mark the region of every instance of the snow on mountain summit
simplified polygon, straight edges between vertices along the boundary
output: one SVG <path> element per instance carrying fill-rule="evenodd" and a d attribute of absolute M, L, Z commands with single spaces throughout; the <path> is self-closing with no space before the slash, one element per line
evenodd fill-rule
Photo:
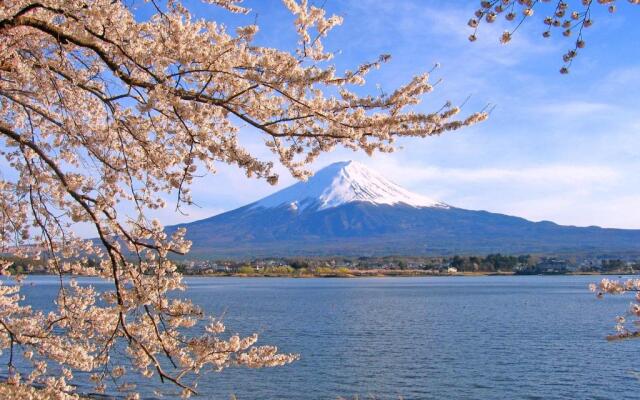
<path fill-rule="evenodd" d="M 311 207 L 321 210 L 335 207 L 352 202 L 364 202 L 389 205 L 403 204 L 415 207 L 428 207 L 449 208 L 447 204 L 411 192 L 390 181 L 361 163 L 353 161 L 345 161 L 332 164 L 320 170 L 305 182 L 300 182 L 264 198 L 253 204 L 252 208 L 262 207 L 267 208 L 286 206 L 293 210 L 302 210 Z"/>

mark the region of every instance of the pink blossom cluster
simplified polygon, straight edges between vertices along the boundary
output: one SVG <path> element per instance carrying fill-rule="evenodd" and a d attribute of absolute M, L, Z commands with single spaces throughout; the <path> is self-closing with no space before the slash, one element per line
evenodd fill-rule
<path fill-rule="evenodd" d="M 635 294 L 625 316 L 616 316 L 616 326 L 615 324 L 616 334 L 608 336 L 609 340 L 623 339 L 636 337 L 640 337 L 640 332 L 637 327 L 640 325 L 640 279 L 628 279 L 624 281 L 606 279 L 602 279 L 599 284 L 590 284 L 589 289 L 596 294 L 598 298 L 602 298 L 605 294 L 622 295 L 629 292 L 634 292 Z M 631 320 L 627 319 L 631 316 Z"/>
<path fill-rule="evenodd" d="M 505 44 L 512 40 L 513 35 L 524 22 L 534 16 L 535 9 L 544 13 L 543 23 L 546 27 L 542 34 L 545 39 L 551 37 L 553 29 L 560 30 L 564 37 L 576 37 L 574 44 L 563 56 L 564 64 L 560 70 L 561 74 L 567 74 L 571 65 L 579 50 L 585 47 L 585 41 L 583 35 L 583 29 L 593 26 L 592 14 L 594 3 L 601 6 L 606 6 L 609 13 L 614 13 L 617 9 L 615 0 L 578 0 L 574 1 L 566 0 L 483 0 L 473 16 L 468 22 L 468 26 L 473 28 L 473 32 L 469 37 L 470 42 L 476 41 L 478 29 L 482 21 L 489 23 L 495 22 L 499 15 L 504 15 L 505 20 L 516 23 L 514 28 L 503 32 L 500 38 L 500 42 Z M 627 0 L 634 5 L 640 5 L 640 0 Z"/>

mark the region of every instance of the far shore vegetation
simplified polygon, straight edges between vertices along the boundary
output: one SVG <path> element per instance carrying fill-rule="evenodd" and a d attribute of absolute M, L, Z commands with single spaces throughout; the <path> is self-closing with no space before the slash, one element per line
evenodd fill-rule
<path fill-rule="evenodd" d="M 176 262 L 177 270 L 185 275 L 194 276 L 278 277 L 293 277 L 297 278 L 318 277 L 441 276 L 470 275 L 543 275 L 578 274 L 640 274 L 640 256 L 617 257 L 609 255 L 587 256 L 519 255 L 505 255 L 497 253 L 486 255 L 464 255 L 421 257 L 398 256 L 349 258 L 345 257 L 268 258 L 247 260 L 196 260 Z M 34 260 L 5 255 L 0 258 L 12 262 L 9 271 L 14 274 L 46 274 L 45 260 Z M 89 266 L 95 262 L 88 259 Z"/>

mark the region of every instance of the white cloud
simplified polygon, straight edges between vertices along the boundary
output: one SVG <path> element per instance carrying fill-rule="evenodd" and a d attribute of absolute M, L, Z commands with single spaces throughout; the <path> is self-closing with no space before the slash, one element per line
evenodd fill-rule
<path fill-rule="evenodd" d="M 514 202 L 503 206 L 502 212 L 527 218 L 535 221 L 544 220 L 549 220 L 566 225 L 610 227 L 632 229 L 640 229 L 640 212 L 628 212 L 637 209 L 640 202 L 640 194 L 619 195 L 612 193 L 606 197 L 594 199 L 590 196 L 569 191 L 564 193 L 552 196 L 541 196 L 537 194 L 528 199 Z"/>
<path fill-rule="evenodd" d="M 537 105 L 531 108 L 531 111 L 547 115 L 547 116 L 560 117 L 563 119 L 568 119 L 579 118 L 592 115 L 598 113 L 610 113 L 616 110 L 614 106 L 608 103 L 583 101 L 574 100 L 572 101 L 555 102 Z"/>
<path fill-rule="evenodd" d="M 393 162 L 386 162 L 382 168 L 389 176 L 396 180 L 401 181 L 412 186 L 426 182 L 448 182 L 448 185 L 474 183 L 505 183 L 523 185 L 557 185 L 580 186 L 588 184 L 603 183 L 610 184 L 617 181 L 621 176 L 619 172 L 611 167 L 599 165 L 581 165 L 561 164 L 527 167 L 496 167 L 474 168 L 453 168 L 414 166 L 401 165 Z M 376 167 L 381 168 L 380 163 Z"/>

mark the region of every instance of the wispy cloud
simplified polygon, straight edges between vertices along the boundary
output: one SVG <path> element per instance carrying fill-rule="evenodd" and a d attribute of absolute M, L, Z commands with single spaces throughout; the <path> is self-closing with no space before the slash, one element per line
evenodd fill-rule
<path fill-rule="evenodd" d="M 612 104 L 600 102 L 578 101 L 568 101 L 560 102 L 556 101 L 549 103 L 545 103 L 532 107 L 531 111 L 549 116 L 558 117 L 565 119 L 581 118 L 598 113 L 611 113 L 617 109 Z"/>
<path fill-rule="evenodd" d="M 428 181 L 443 181 L 460 184 L 475 183 L 507 183 L 521 185 L 553 185 L 578 186 L 599 183 L 611 183 L 618 180 L 621 175 L 613 168 L 606 166 L 583 166 L 567 164 L 563 165 L 550 165 L 537 167 L 489 168 L 472 168 L 412 167 L 397 165 L 393 166 L 387 165 L 383 169 L 391 175 L 414 186 L 418 183 Z"/>

